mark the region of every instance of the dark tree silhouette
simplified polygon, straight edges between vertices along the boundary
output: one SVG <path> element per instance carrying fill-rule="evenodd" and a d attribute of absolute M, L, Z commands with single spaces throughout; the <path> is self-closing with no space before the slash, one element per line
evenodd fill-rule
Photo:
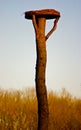
<path fill-rule="evenodd" d="M 35 30 L 36 42 L 37 57 L 36 66 L 36 72 L 35 79 L 36 87 L 36 91 L 38 103 L 38 130 L 48 130 L 49 118 L 49 111 L 48 106 L 47 91 L 45 81 L 46 64 L 47 59 L 46 50 L 46 41 L 49 37 L 55 30 L 57 26 L 57 23 L 59 19 L 60 15 L 60 13 L 55 10 L 47 9 L 45 10 L 41 10 L 31 11 L 25 12 L 25 18 L 32 19 L 33 25 Z M 54 24 L 53 28 L 49 31 L 47 35 L 45 37 L 45 31 L 46 19 L 52 19 L 55 18 Z"/>

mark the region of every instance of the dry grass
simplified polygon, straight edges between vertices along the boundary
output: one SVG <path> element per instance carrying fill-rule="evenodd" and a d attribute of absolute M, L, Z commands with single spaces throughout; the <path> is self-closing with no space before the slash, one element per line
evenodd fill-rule
<path fill-rule="evenodd" d="M 0 130 L 36 130 L 37 126 L 37 102 L 35 92 L 33 89 L 28 89 L 22 92 L 20 91 L 6 91 L 0 90 Z M 49 92 L 48 96 L 49 104 L 49 112 L 50 116 L 49 125 L 49 130 L 81 130 L 81 99 L 72 98 L 72 97 L 64 88 L 60 96 L 57 95 L 59 94 L 54 94 L 53 92 Z"/>

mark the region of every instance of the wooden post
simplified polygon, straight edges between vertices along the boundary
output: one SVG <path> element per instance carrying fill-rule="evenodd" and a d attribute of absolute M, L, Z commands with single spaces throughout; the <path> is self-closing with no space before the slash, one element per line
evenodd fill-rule
<path fill-rule="evenodd" d="M 47 91 L 45 81 L 46 64 L 47 59 L 46 50 L 46 41 L 49 37 L 55 30 L 57 26 L 57 23 L 59 19 L 60 15 L 60 13 L 54 10 L 48 9 L 44 9 L 46 10 L 41 10 L 31 11 L 25 12 L 25 18 L 30 19 L 32 19 L 33 25 L 35 30 L 36 42 L 37 59 L 36 62 L 36 73 L 35 77 L 36 91 L 38 103 L 38 126 L 37 130 L 48 130 L 49 118 L 49 111 L 48 106 Z M 52 19 L 55 18 L 54 24 L 52 29 L 50 30 L 46 36 L 45 35 L 45 31 L 46 19 Z"/>

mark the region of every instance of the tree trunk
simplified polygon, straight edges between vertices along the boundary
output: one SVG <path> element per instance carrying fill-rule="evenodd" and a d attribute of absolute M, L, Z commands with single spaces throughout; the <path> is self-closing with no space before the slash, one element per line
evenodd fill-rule
<path fill-rule="evenodd" d="M 46 63 L 46 41 L 56 29 L 58 21 L 60 16 L 60 12 L 57 11 L 52 9 L 45 9 L 43 10 L 29 11 L 25 12 L 25 18 L 30 19 L 32 20 L 35 31 L 36 39 L 36 49 L 37 53 L 36 70 L 35 82 L 36 84 L 36 91 L 38 103 L 38 130 L 48 130 L 49 118 L 48 102 L 47 97 L 47 92 L 45 83 L 45 79 Z M 53 19 L 55 18 L 54 24 L 52 29 L 48 32 L 46 36 L 45 35 L 45 29 L 46 19 Z"/>
<path fill-rule="evenodd" d="M 37 29 L 38 33 L 36 35 L 36 48 L 37 54 L 36 69 L 36 74 L 35 78 L 36 86 L 36 91 L 38 103 L 38 130 L 48 130 L 48 126 L 49 118 L 48 119 L 49 114 L 48 107 L 47 92 L 45 83 L 45 79 L 46 63 L 46 49 L 45 30 L 46 19 L 44 18 L 37 18 L 36 21 L 37 26 L 38 30 Z"/>

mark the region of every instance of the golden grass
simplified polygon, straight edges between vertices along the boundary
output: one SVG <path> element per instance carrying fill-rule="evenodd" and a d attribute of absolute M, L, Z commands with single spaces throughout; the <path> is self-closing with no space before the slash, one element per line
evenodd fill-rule
<path fill-rule="evenodd" d="M 0 130 L 36 130 L 37 126 L 37 103 L 35 91 L 34 89 L 28 89 L 23 91 L 4 91 L 0 89 Z M 81 99 L 74 98 L 64 89 L 61 94 L 62 95 L 58 96 L 59 95 L 52 92 L 49 92 L 48 96 L 49 106 L 49 118 L 50 116 L 49 123 L 49 130 L 81 130 Z"/>

